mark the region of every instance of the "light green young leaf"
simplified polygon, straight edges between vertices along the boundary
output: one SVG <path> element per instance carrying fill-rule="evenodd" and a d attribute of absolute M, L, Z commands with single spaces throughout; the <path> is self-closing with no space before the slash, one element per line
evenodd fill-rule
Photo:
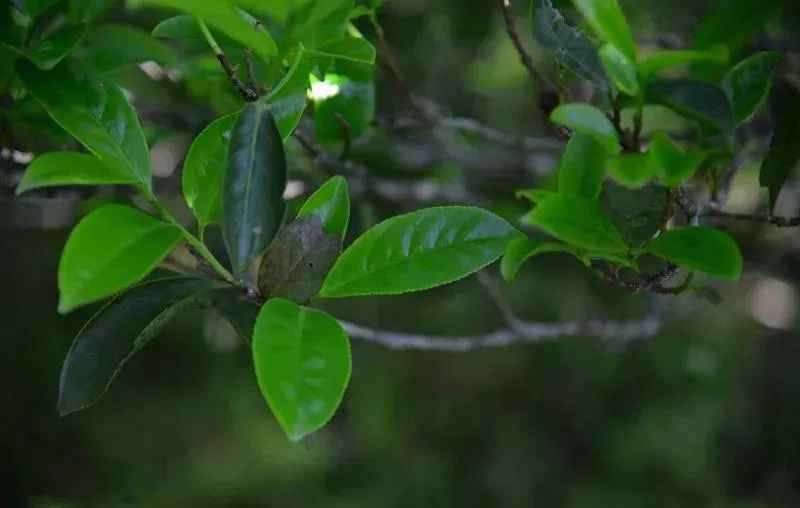
<path fill-rule="evenodd" d="M 558 106 L 551 114 L 550 120 L 570 128 L 577 132 L 594 137 L 596 141 L 605 147 L 609 155 L 617 155 L 621 150 L 618 135 L 612 123 L 602 111 L 592 105 L 581 103 L 572 103 Z"/>
<path fill-rule="evenodd" d="M 182 187 L 185 200 L 197 219 L 200 231 L 208 225 L 221 223 L 223 214 L 222 207 L 222 183 L 226 168 L 231 132 L 240 113 L 235 113 L 215 120 L 202 131 L 193 142 L 186 156 L 183 168 L 182 179 Z"/>
<path fill-rule="evenodd" d="M 729 71 L 722 81 L 723 89 L 730 102 L 736 124 L 741 124 L 751 119 L 765 101 L 772 85 L 772 75 L 780 58 L 780 54 L 773 52 L 759 52 L 742 61 Z"/>
<path fill-rule="evenodd" d="M 637 73 L 636 65 L 622 52 L 610 43 L 606 43 L 598 52 L 606 74 L 611 80 L 617 90 L 630 96 L 636 96 L 640 90 Z"/>
<path fill-rule="evenodd" d="M 39 156 L 31 162 L 16 190 L 17 195 L 32 189 L 52 186 L 75 185 L 126 184 L 135 184 L 136 182 L 131 175 L 119 171 L 102 163 L 99 159 L 91 155 L 77 152 L 49 152 Z"/>
<path fill-rule="evenodd" d="M 351 360 L 349 340 L 341 326 L 335 319 L 322 311 L 300 306 L 288 300 L 277 298 L 268 301 L 260 311 L 255 325 L 252 348 L 255 372 L 259 387 L 274 415 L 291 441 L 297 441 L 324 426 L 331 418 L 341 402 L 351 375 Z"/>
<path fill-rule="evenodd" d="M 685 152 L 673 143 L 665 133 L 657 133 L 650 142 L 649 159 L 653 169 L 653 173 L 666 185 L 670 187 L 677 187 L 695 174 L 707 157 L 707 152 L 695 149 Z"/>
<path fill-rule="evenodd" d="M 557 238 L 574 246 L 593 251 L 623 254 L 628 250 L 621 234 L 599 207 L 596 201 L 577 196 L 561 194 L 559 193 L 548 198 L 537 205 L 534 210 L 523 218 L 523 222 L 537 227 Z"/>
<path fill-rule="evenodd" d="M 350 204 L 347 180 L 341 176 L 335 176 L 328 180 L 307 199 L 297 214 L 297 219 L 310 215 L 315 215 L 319 217 L 326 233 L 336 235 L 343 240 L 347 230 L 350 214 Z"/>
<path fill-rule="evenodd" d="M 525 262 L 535 256 L 547 253 L 565 253 L 573 255 L 584 263 L 583 255 L 580 250 L 573 246 L 561 243 L 544 241 L 527 237 L 515 239 L 509 243 L 501 261 L 501 272 L 504 279 L 510 282 L 515 279 L 519 271 Z"/>
<path fill-rule="evenodd" d="M 249 48 L 265 62 L 269 63 L 278 56 L 278 49 L 273 39 L 261 23 L 256 23 L 254 18 L 237 7 L 230 0 L 130 0 L 129 4 L 134 6 L 153 5 L 183 11 L 196 16 L 225 34 L 245 47 Z"/>
<path fill-rule="evenodd" d="M 60 298 L 58 310 L 63 314 L 77 307 L 114 294 L 139 281 L 158 265 L 174 248 L 181 239 L 181 232 L 176 226 L 159 221 L 151 216 L 127 206 L 111 204 L 97 209 L 85 217 L 72 231 L 62 254 L 58 272 Z"/>
<path fill-rule="evenodd" d="M 504 220 L 489 212 L 478 208 L 457 206 L 429 208 L 391 218 L 380 223 L 363 234 L 341 255 L 325 280 L 319 296 L 326 297 L 340 297 L 375 294 L 396 294 L 427 289 L 458 280 L 479 270 L 499 258 L 508 243 L 521 234 Z"/>
<path fill-rule="evenodd" d="M 599 196 L 605 175 L 605 168 L 607 156 L 606 148 L 595 140 L 592 136 L 576 133 L 569 141 L 560 162 L 558 175 L 559 179 L 558 192 L 580 196 L 594 200 Z"/>
<path fill-rule="evenodd" d="M 608 159 L 606 166 L 613 179 L 619 183 L 631 189 L 638 189 L 648 182 L 653 175 L 653 166 L 650 162 L 648 156 L 644 154 L 635 153 L 633 154 L 622 154 Z"/>
<path fill-rule="evenodd" d="M 151 184 L 151 174 L 149 150 L 137 115 L 120 88 L 112 83 L 101 80 L 73 61 L 64 62 L 48 72 L 43 72 L 28 62 L 22 61 L 17 64 L 17 73 L 26 88 L 56 122 L 80 142 L 115 173 L 129 176 L 140 187 L 149 191 Z"/>
<path fill-rule="evenodd" d="M 742 270 L 742 257 L 738 246 L 731 237 L 719 230 L 708 227 L 684 227 L 668 231 L 646 245 L 644 251 L 656 255 L 682 267 L 738 281 Z"/>
<path fill-rule="evenodd" d="M 581 13 L 595 32 L 605 41 L 611 43 L 619 49 L 631 62 L 635 63 L 637 59 L 635 43 L 626 19 L 616 0 L 573 0 L 573 4 Z"/>
<path fill-rule="evenodd" d="M 207 279 L 179 277 L 169 277 L 145 282 L 132 288 L 107 304 L 90 319 L 77 335 L 68 352 L 61 371 L 59 387 L 58 411 L 63 416 L 88 407 L 99 401 L 129 359 L 153 340 L 172 317 L 195 304 L 211 292 L 221 287 L 221 283 Z"/>
<path fill-rule="evenodd" d="M 268 95 L 265 99 L 269 106 L 283 140 L 287 140 L 299 123 L 307 104 L 307 93 L 309 86 L 309 76 L 313 67 L 313 62 L 301 45 L 291 66 L 283 78 Z"/>

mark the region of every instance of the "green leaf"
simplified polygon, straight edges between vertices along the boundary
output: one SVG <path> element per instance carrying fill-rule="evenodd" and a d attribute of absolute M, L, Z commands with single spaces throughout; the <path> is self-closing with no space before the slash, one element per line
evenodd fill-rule
<path fill-rule="evenodd" d="M 718 130 L 726 130 L 732 127 L 733 118 L 731 108 L 723 90 L 718 86 L 710 83 L 685 79 L 661 79 L 650 83 L 647 92 L 647 98 L 652 102 L 666 106 L 684 116 L 699 121 L 702 125 Z"/>
<path fill-rule="evenodd" d="M 742 257 L 738 247 L 734 240 L 721 231 L 708 227 L 684 227 L 668 231 L 645 246 L 645 251 L 663 258 L 682 267 L 734 280 L 739 280 L 742 269 Z"/>
<path fill-rule="evenodd" d="M 780 81 L 774 86 L 770 100 L 774 129 L 768 152 L 761 166 L 759 180 L 760 186 L 769 188 L 770 211 L 774 209 L 781 189 L 800 158 L 800 102 L 800 92 L 791 83 L 784 81 Z"/>
<path fill-rule="evenodd" d="M 545 199 L 557 193 L 551 190 L 536 188 L 532 189 L 519 190 L 515 192 L 515 195 L 518 199 L 523 198 L 535 204 L 539 203 Z"/>
<path fill-rule="evenodd" d="M 328 73 L 323 81 L 312 82 L 311 95 L 315 105 L 314 115 L 315 125 L 315 133 L 320 140 L 342 140 L 345 136 L 345 128 L 347 128 L 351 139 L 357 138 L 368 129 L 374 116 L 375 108 L 375 94 L 373 82 L 358 81 L 344 75 Z M 347 127 L 342 126 L 342 121 L 346 123 Z"/>
<path fill-rule="evenodd" d="M 329 234 L 324 230 L 322 221 L 317 214 L 296 219 L 281 229 L 263 257 L 259 270 L 258 285 L 260 293 L 265 298 L 283 297 L 299 303 L 307 302 L 318 293 L 322 285 L 323 280 L 333 265 L 341 249 L 341 238 L 335 234 Z"/>
<path fill-rule="evenodd" d="M 609 155 L 617 155 L 621 150 L 618 135 L 612 123 L 602 111 L 592 105 L 581 103 L 559 105 L 552 113 L 550 117 L 551 121 L 568 127 L 576 132 L 594 137 L 596 141 L 606 148 Z"/>
<path fill-rule="evenodd" d="M 130 175 L 116 171 L 112 168 L 108 167 L 95 157 L 87 154 L 67 151 L 63 152 L 48 152 L 34 159 L 28 167 L 16 190 L 17 195 L 32 189 L 52 186 L 75 185 L 124 184 L 132 184 L 136 183 Z"/>
<path fill-rule="evenodd" d="M 376 51 L 373 45 L 366 39 L 361 37 L 347 36 L 328 43 L 317 50 L 313 50 L 312 54 L 319 56 L 323 56 L 371 65 L 375 63 Z"/>
<path fill-rule="evenodd" d="M 108 9 L 117 0 L 70 0 L 69 10 L 70 16 L 75 22 L 86 23 L 90 21 Z"/>
<path fill-rule="evenodd" d="M 539 7 L 534 10 L 533 25 L 533 33 L 538 43 L 550 53 L 560 65 L 566 67 L 581 78 L 593 82 L 602 87 L 609 86 L 596 47 L 583 33 L 569 25 L 559 11 L 553 8 L 551 0 L 541 0 Z"/>
<path fill-rule="evenodd" d="M 628 250 L 620 233 L 605 214 L 601 210 L 596 202 L 579 196 L 556 194 L 546 199 L 537 205 L 534 210 L 523 218 L 523 222 L 537 227 L 557 238 L 574 246 L 593 251 L 613 253 L 624 253 Z"/>
<path fill-rule="evenodd" d="M 60 376 L 58 409 L 61 416 L 89 407 L 100 400 L 127 361 L 137 352 L 158 336 L 165 324 L 178 313 L 195 304 L 210 291 L 220 287 L 220 283 L 209 280 L 179 277 L 172 277 L 145 282 L 132 288 L 107 304 L 89 320 L 76 337 L 65 359 Z"/>
<path fill-rule="evenodd" d="M 644 154 L 635 153 L 633 154 L 622 154 L 608 159 L 606 166 L 613 179 L 619 183 L 631 189 L 638 189 L 648 182 L 653 175 L 653 167 L 649 160 L 648 156 Z"/>
<path fill-rule="evenodd" d="M 41 69 L 48 70 L 56 66 L 61 60 L 74 51 L 86 34 L 86 25 L 81 25 L 77 26 L 64 28 L 57 31 L 44 40 L 40 41 L 31 47 L 25 48 L 16 45 L 11 41 L 6 38 L 6 34 L 1 34 L 0 46 L 12 51 L 28 59 Z"/>
<path fill-rule="evenodd" d="M 214 291 L 209 296 L 210 305 L 221 314 L 232 326 L 241 339 L 249 345 L 252 340 L 254 327 L 260 309 L 253 299 L 249 298 L 240 288 L 229 287 Z"/>
<path fill-rule="evenodd" d="M 507 244 L 520 234 L 504 220 L 487 211 L 472 207 L 450 206 L 429 208 L 391 218 L 380 223 L 363 234 L 341 255 L 325 280 L 319 296 L 326 297 L 340 297 L 375 294 L 396 294 L 427 289 L 455 281 L 477 271 L 495 261 L 503 252 Z"/>
<path fill-rule="evenodd" d="M 289 138 L 301 119 L 307 103 L 307 93 L 309 86 L 309 76 L 313 67 L 313 62 L 304 50 L 300 47 L 291 66 L 283 78 L 269 94 L 265 99 L 269 105 L 279 131 L 284 141 Z"/>
<path fill-rule="evenodd" d="M 183 168 L 182 183 L 184 198 L 198 220 L 199 230 L 204 229 L 207 225 L 221 223 L 223 215 L 222 204 L 222 183 L 227 164 L 229 143 L 233 127 L 240 113 L 235 113 L 215 120 L 202 131 L 193 142 L 186 156 Z"/>
<path fill-rule="evenodd" d="M 261 254 L 267 247 L 282 223 L 286 206 L 282 197 L 286 183 L 286 161 L 281 137 L 269 108 L 263 101 L 246 104 L 235 124 L 231 136 L 227 168 L 223 181 L 223 233 L 235 275 L 242 278 L 253 258 Z"/>
<path fill-rule="evenodd" d="M 339 236 L 343 240 L 347 230 L 350 214 L 350 204 L 347 180 L 341 176 L 334 176 L 327 181 L 307 199 L 297 214 L 297 219 L 310 215 L 314 215 L 319 217 L 326 233 Z"/>
<path fill-rule="evenodd" d="M 636 65 L 622 52 L 611 43 L 607 43 L 600 49 L 599 54 L 604 70 L 609 77 L 616 88 L 621 92 L 631 96 L 636 96 L 640 89 L 637 74 Z"/>
<path fill-rule="evenodd" d="M 667 187 L 677 187 L 695 174 L 707 157 L 707 152 L 696 149 L 691 149 L 686 152 L 672 142 L 665 133 L 657 133 L 650 142 L 649 153 L 649 159 L 653 167 L 653 172 Z"/>
<path fill-rule="evenodd" d="M 633 190 L 608 182 L 605 186 L 600 198 L 601 208 L 621 233 L 626 243 L 630 245 L 638 246 L 651 239 L 661 228 L 666 220 L 667 208 L 669 197 L 668 190 L 662 186 L 650 184 L 639 189 Z"/>
<path fill-rule="evenodd" d="M 113 84 L 99 79 L 74 62 L 64 62 L 49 72 L 43 72 L 28 62 L 20 61 L 17 66 L 18 75 L 27 89 L 57 123 L 79 141 L 92 153 L 116 173 L 129 176 L 141 188 L 149 190 L 151 186 L 151 175 L 149 151 L 138 117 L 120 88 Z"/>
<path fill-rule="evenodd" d="M 152 60 L 167 66 L 174 66 L 177 60 L 176 54 L 171 47 L 156 39 L 146 32 L 134 26 L 117 24 L 107 24 L 92 28 L 87 37 L 86 52 L 86 57 L 93 67 L 102 72 L 106 72 Z"/>
<path fill-rule="evenodd" d="M 130 0 L 129 4 L 134 6 L 153 5 L 187 12 L 200 18 L 247 48 L 252 49 L 255 54 L 265 62 L 269 63 L 278 56 L 278 49 L 273 39 L 261 23 L 256 23 L 253 17 L 226 0 Z"/>
<path fill-rule="evenodd" d="M 199 28 L 196 19 L 191 15 L 177 15 L 160 22 L 152 31 L 151 36 L 159 38 L 164 38 L 178 40 L 199 40 L 203 39 L 203 35 Z"/>
<path fill-rule="evenodd" d="M 616 0 L 573 0 L 573 4 L 578 9 L 595 32 L 604 40 L 614 45 L 631 61 L 635 63 L 637 58 L 636 53 L 636 46 L 629 26 Z"/>
<path fill-rule="evenodd" d="M 327 0 L 323 2 L 310 2 L 306 4 L 305 11 L 298 14 L 297 19 L 303 20 L 293 31 L 293 37 L 300 41 L 305 47 L 312 49 L 318 49 L 342 38 L 346 35 L 350 14 L 354 7 L 354 0 Z"/>
<path fill-rule="evenodd" d="M 576 132 L 569 141 L 560 162 L 558 175 L 559 179 L 558 188 L 559 193 L 573 194 L 590 199 L 596 199 L 600 193 L 605 175 L 605 168 L 607 156 L 606 148 L 590 136 Z"/>
<path fill-rule="evenodd" d="M 72 232 L 63 251 L 58 271 L 60 297 L 58 312 L 66 313 L 79 306 L 114 294 L 139 281 L 153 269 L 171 252 L 181 239 L 181 232 L 176 226 L 159 221 L 149 215 L 127 206 L 111 204 L 97 209 L 82 219 Z"/>
<path fill-rule="evenodd" d="M 726 65 L 730 57 L 728 49 L 722 45 L 715 45 L 710 48 L 703 50 L 660 50 L 650 53 L 638 66 L 640 74 L 643 80 L 648 80 L 655 74 L 663 70 L 700 62 L 708 62 L 720 65 Z"/>
<path fill-rule="evenodd" d="M 784 3 L 779 0 L 724 0 L 713 8 L 708 10 L 708 15 L 703 19 L 697 32 L 695 46 L 702 48 L 708 48 L 716 44 L 724 44 L 732 53 L 764 28 L 768 20 L 774 17 Z"/>
<path fill-rule="evenodd" d="M 31 17 L 35 17 L 45 12 L 46 10 L 59 1 L 60 0 L 11 0 L 11 4 L 25 14 Z"/>
<path fill-rule="evenodd" d="M 349 340 L 341 326 L 336 320 L 324 312 L 300 306 L 290 301 L 282 299 L 271 299 L 262 307 L 256 323 L 253 339 L 253 356 L 256 375 L 259 387 L 275 417 L 291 440 L 297 441 L 325 425 L 333 415 L 341 402 L 351 374 L 351 360 Z"/>
<path fill-rule="evenodd" d="M 583 263 L 583 260 L 581 251 L 572 246 L 563 243 L 543 241 L 542 240 L 525 237 L 515 239 L 509 243 L 501 261 L 501 273 L 505 280 L 510 281 L 514 280 L 524 263 L 533 257 L 547 253 L 565 253 L 573 255 Z"/>
<path fill-rule="evenodd" d="M 734 68 L 730 70 L 723 80 L 723 89 L 732 107 L 735 123 L 740 124 L 751 119 L 766 99 L 772 83 L 772 75 L 780 58 L 780 54 L 773 52 L 761 52 L 753 55 L 737 64 Z"/>

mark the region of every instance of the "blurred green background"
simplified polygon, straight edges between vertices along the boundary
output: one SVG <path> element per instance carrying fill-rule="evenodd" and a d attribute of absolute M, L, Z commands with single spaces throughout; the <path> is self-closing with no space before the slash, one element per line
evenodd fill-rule
<path fill-rule="evenodd" d="M 763 508 L 800 506 L 800 348 L 797 317 L 800 246 L 796 230 L 735 224 L 729 229 L 745 251 L 746 275 L 739 284 L 717 285 L 725 300 L 718 307 L 692 296 L 663 299 L 667 322 L 656 338 L 627 342 L 586 337 L 463 353 L 394 351 L 353 339 L 353 378 L 340 410 L 329 425 L 304 443 L 290 444 L 271 415 L 256 386 L 248 350 L 217 315 L 200 312 L 182 316 L 128 364 L 100 405 L 62 419 L 55 410 L 60 365 L 73 337 L 92 308 L 63 317 L 56 314 L 58 258 L 75 217 L 99 200 L 129 199 L 121 189 L 51 191 L 18 199 L 8 184 L 0 189 L 0 381 L 0 507 L 371 507 L 375 506 L 709 507 Z M 444 105 L 454 116 L 469 116 L 518 135 L 549 135 L 533 87 L 506 36 L 497 2 L 490 0 L 389 0 L 381 13 L 387 37 L 415 91 Z M 540 185 L 554 154 L 534 156 L 467 144 L 454 148 L 429 132 L 387 133 L 377 129 L 354 146 L 354 156 L 400 184 L 426 177 L 459 184 L 484 197 L 496 211 L 515 219 L 525 206 L 513 198 L 513 188 Z M 745 6 L 753 16 L 765 16 L 765 29 L 744 35 L 737 54 L 778 47 L 796 67 L 800 45 L 797 1 L 621 0 L 641 44 L 690 46 L 710 16 L 725 16 Z M 151 137 L 156 168 L 163 168 L 158 191 L 180 203 L 178 166 L 190 137 L 228 106 L 226 82 L 204 89 L 188 79 L 154 81 L 136 66 L 116 76 L 131 91 Z M 501 287 L 521 316 L 542 321 L 638 318 L 654 298 L 608 288 L 571 259 L 555 255 L 530 262 L 514 284 Z M 502 325 L 502 319 L 482 287 L 473 278 L 419 295 L 341 301 L 327 306 L 339 317 L 388 330 L 451 335 L 485 333 Z M 729 205 L 750 212 L 763 205 L 754 157 L 735 177 Z M 380 218 L 422 204 L 365 199 L 355 202 L 354 229 L 358 232 Z M 117 2 L 100 20 L 133 23 L 148 30 L 169 14 L 153 10 L 131 12 Z M 378 72 L 378 115 L 401 113 L 407 105 L 385 73 Z M 529 34 L 529 2 L 511 2 L 523 39 L 545 72 L 556 75 L 551 62 L 535 46 Z M 16 149 L 35 152 L 58 144 L 31 126 Z M 297 183 L 307 182 L 309 162 L 293 144 L 292 170 Z M 796 180 L 784 190 L 778 210 L 792 214 L 800 201 Z M 5 151 L 0 161 L 5 182 L 25 165 Z M 738 17 L 726 20 L 724 36 L 738 37 Z"/>

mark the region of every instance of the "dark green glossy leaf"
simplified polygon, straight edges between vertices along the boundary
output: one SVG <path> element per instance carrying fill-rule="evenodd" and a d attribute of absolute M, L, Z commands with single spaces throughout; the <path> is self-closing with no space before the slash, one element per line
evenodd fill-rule
<path fill-rule="evenodd" d="M 350 377 L 351 361 L 349 340 L 339 323 L 326 313 L 313 309 L 299 306 L 291 301 L 282 299 L 271 299 L 261 308 L 256 324 L 253 339 L 253 356 L 256 375 L 260 389 L 274 415 L 290 439 L 296 441 L 324 426 L 331 418 L 341 402 Z"/>
<path fill-rule="evenodd" d="M 256 320 L 260 309 L 254 300 L 250 298 L 239 288 L 229 287 L 214 291 L 209 294 L 209 301 L 213 308 L 217 310 L 233 327 L 236 332 L 243 341 L 249 344 L 252 342 L 253 332 Z"/>
<path fill-rule="evenodd" d="M 80 26 L 69 27 L 59 30 L 44 40 L 40 41 L 31 47 L 26 47 L 18 46 L 6 38 L 6 34 L 0 34 L 0 46 L 16 53 L 28 59 L 41 69 L 48 70 L 54 67 L 77 47 L 86 33 L 86 25 L 78 25 Z"/>
<path fill-rule="evenodd" d="M 72 185 L 126 184 L 132 184 L 136 183 L 130 175 L 116 171 L 115 169 L 107 166 L 94 156 L 77 152 L 48 152 L 34 159 L 28 167 L 16 190 L 18 195 L 31 189 L 53 186 Z"/>
<path fill-rule="evenodd" d="M 607 156 L 606 148 L 595 140 L 592 136 L 576 133 L 570 140 L 560 161 L 558 191 L 562 193 L 577 195 L 590 199 L 596 199 L 600 193 L 605 175 L 605 168 Z"/>
<path fill-rule="evenodd" d="M 347 230 L 350 214 L 350 204 L 347 181 L 344 177 L 334 176 L 326 182 L 307 199 L 297 214 L 298 218 L 313 215 L 318 216 L 322 222 L 325 232 L 339 237 L 343 240 Z"/>
<path fill-rule="evenodd" d="M 236 113 L 219 118 L 207 126 L 197 137 L 193 142 L 185 158 L 182 177 L 182 187 L 185 200 L 197 219 L 200 230 L 210 224 L 221 223 L 223 215 L 222 204 L 222 183 L 228 159 L 228 150 L 232 129 L 240 113 Z"/>
<path fill-rule="evenodd" d="M 375 63 L 376 52 L 374 46 L 366 39 L 362 37 L 355 37 L 349 35 L 328 43 L 311 53 L 317 56 L 321 56 L 344 60 L 371 65 Z"/>
<path fill-rule="evenodd" d="M 702 50 L 660 50 L 650 53 L 638 66 L 640 74 L 644 80 L 648 80 L 655 74 L 663 70 L 700 62 L 710 62 L 719 65 L 726 65 L 730 57 L 728 49 L 722 45 L 716 45 L 708 49 Z"/>
<path fill-rule="evenodd" d="M 573 0 L 573 4 L 578 9 L 595 32 L 604 40 L 614 45 L 632 62 L 636 63 L 636 46 L 629 26 L 616 0 Z"/>
<path fill-rule="evenodd" d="M 94 27 L 87 36 L 86 57 L 94 68 L 102 72 L 106 72 L 151 60 L 167 66 L 173 66 L 176 62 L 177 58 L 174 51 L 171 47 L 156 39 L 146 32 L 133 26 L 117 24 L 107 24 Z"/>
<path fill-rule="evenodd" d="M 613 125 L 606 115 L 596 107 L 583 103 L 573 103 L 558 106 L 550 115 L 551 121 L 568 127 L 576 132 L 591 136 L 606 149 L 609 155 L 617 155 L 621 150 L 618 135 Z"/>
<path fill-rule="evenodd" d="M 645 251 L 663 258 L 679 266 L 717 276 L 735 280 L 739 279 L 742 269 L 742 258 L 739 249 L 734 240 L 721 231 L 708 227 L 685 227 L 668 231 L 652 241 L 645 247 Z"/>
<path fill-rule="evenodd" d="M 58 410 L 62 416 L 85 408 L 98 402 L 129 358 L 157 337 L 164 325 L 179 312 L 187 309 L 212 290 L 220 287 L 220 283 L 209 280 L 178 277 L 153 280 L 137 285 L 104 306 L 79 332 L 68 352 L 61 371 L 59 390 Z"/>
<path fill-rule="evenodd" d="M 242 278 L 252 260 L 266 249 L 283 221 L 286 206 L 282 197 L 286 183 L 286 163 L 282 139 L 267 105 L 262 101 L 245 105 L 235 124 L 231 136 L 227 168 L 224 178 L 222 199 L 224 212 L 223 232 L 235 275 Z"/>
<path fill-rule="evenodd" d="M 522 221 L 539 228 L 551 235 L 572 245 L 585 249 L 599 252 L 618 253 L 624 253 L 628 250 L 620 233 L 605 214 L 601 210 L 597 202 L 579 196 L 567 195 L 559 193 L 548 198 L 538 204 L 531 213 L 524 217 Z"/>
<path fill-rule="evenodd" d="M 282 297 L 301 303 L 307 302 L 318 293 L 322 285 L 323 280 L 334 263 L 341 249 L 341 238 L 336 234 L 330 234 L 325 231 L 319 216 L 309 215 L 297 219 L 281 229 L 263 257 L 259 271 L 258 287 L 262 296 L 266 298 Z"/>
<path fill-rule="evenodd" d="M 607 43 L 600 49 L 599 54 L 602 63 L 607 76 L 609 77 L 617 90 L 631 96 L 636 96 L 639 92 L 639 85 L 636 65 L 622 52 L 611 43 Z"/>
<path fill-rule="evenodd" d="M 256 23 L 253 17 L 226 0 L 130 0 L 129 5 L 137 6 L 144 5 L 154 5 L 182 11 L 197 16 L 232 39 L 249 48 L 265 62 L 270 63 L 278 54 L 278 49 L 273 39 L 261 23 Z"/>
<path fill-rule="evenodd" d="M 296 55 L 291 66 L 283 78 L 269 94 L 266 98 L 271 110 L 281 136 L 285 141 L 290 136 L 300 121 L 307 104 L 307 93 L 309 86 L 309 76 L 313 67 L 313 61 L 301 48 Z"/>
<path fill-rule="evenodd" d="M 159 221 L 149 215 L 127 206 L 111 204 L 97 209 L 85 217 L 72 231 L 62 254 L 58 272 L 58 278 L 60 295 L 59 312 L 66 313 L 77 307 L 114 294 L 139 281 L 151 271 L 171 252 L 181 239 L 181 232 L 176 226 Z"/>
<path fill-rule="evenodd" d="M 649 162 L 649 157 L 644 154 L 635 153 L 633 154 L 622 154 L 608 159 L 606 166 L 613 179 L 619 183 L 631 189 L 638 189 L 648 182 L 653 175 L 653 165 Z"/>
<path fill-rule="evenodd" d="M 772 74 L 780 58 L 779 54 L 774 52 L 761 52 L 755 54 L 739 63 L 726 75 L 723 81 L 723 88 L 731 104 L 735 122 L 739 124 L 748 121 L 757 111 L 766 99 L 772 83 Z"/>
<path fill-rule="evenodd" d="M 523 238 L 518 238 L 509 243 L 501 261 L 501 273 L 505 280 L 510 281 L 514 280 L 523 264 L 533 257 L 547 253 L 565 253 L 573 255 L 583 263 L 582 252 L 573 246 L 556 242 L 546 241 L 525 237 Z"/>
<path fill-rule="evenodd" d="M 28 62 L 20 61 L 17 66 L 18 75 L 28 90 L 58 124 L 79 141 L 105 164 L 118 173 L 128 175 L 142 188 L 149 189 L 151 185 L 150 159 L 146 141 L 136 113 L 120 88 L 109 82 L 100 80 L 75 62 L 63 62 L 51 71 L 45 73 Z"/>
<path fill-rule="evenodd" d="M 677 187 L 696 173 L 708 156 L 706 151 L 691 149 L 685 152 L 671 141 L 668 136 L 662 133 L 657 133 L 650 142 L 649 153 L 649 159 L 652 165 L 653 172 L 661 181 L 665 185 L 669 187 Z"/>
<path fill-rule="evenodd" d="M 664 187 L 656 185 L 647 185 L 638 190 L 633 190 L 608 182 L 605 186 L 600 200 L 602 209 L 621 232 L 626 242 L 631 245 L 640 245 L 649 240 L 658 232 L 666 220 L 667 206 L 669 195 L 668 190 Z"/>
<path fill-rule="evenodd" d="M 577 75 L 602 87 L 606 87 L 608 83 L 596 47 L 583 33 L 569 25 L 559 11 L 553 8 L 551 0 L 540 0 L 538 8 L 534 9 L 533 26 L 533 34 L 540 45 L 550 52 L 559 64 L 569 69 Z"/>
<path fill-rule="evenodd" d="M 720 130 L 727 130 L 732 126 L 733 118 L 731 108 L 723 90 L 718 86 L 710 83 L 685 79 L 661 79 L 650 83 L 647 92 L 648 100 L 666 106 L 687 117 L 698 121 L 705 126 Z"/>
<path fill-rule="evenodd" d="M 349 134 L 352 139 L 357 138 L 368 129 L 374 116 L 375 106 L 375 98 L 374 83 L 354 80 L 348 76 L 336 74 L 327 74 L 324 80 L 312 83 L 311 96 L 315 104 L 315 133 L 320 140 L 342 140 L 345 136 L 345 129 L 349 130 Z M 341 124 L 346 123 L 346 127 Z"/>
<path fill-rule="evenodd" d="M 774 209 L 780 190 L 800 159 L 800 92 L 791 84 L 781 80 L 774 86 L 771 97 L 771 109 L 774 125 L 774 130 L 769 149 L 761 167 L 759 179 L 761 187 L 767 187 L 769 191 L 770 210 Z"/>
<path fill-rule="evenodd" d="M 521 234 L 501 218 L 485 210 L 471 207 L 451 206 L 429 208 L 391 218 L 380 223 L 363 234 L 341 255 L 325 279 L 320 297 L 340 297 L 375 294 L 396 294 L 427 289 L 455 281 L 479 270 L 499 258 L 508 243 Z"/>
<path fill-rule="evenodd" d="M 779 0 L 720 0 L 712 9 L 708 9 L 708 14 L 702 21 L 698 30 L 695 42 L 696 47 L 703 48 L 709 48 L 716 44 L 724 44 L 729 50 L 734 51 L 765 27 L 766 22 L 776 14 L 784 3 Z"/>

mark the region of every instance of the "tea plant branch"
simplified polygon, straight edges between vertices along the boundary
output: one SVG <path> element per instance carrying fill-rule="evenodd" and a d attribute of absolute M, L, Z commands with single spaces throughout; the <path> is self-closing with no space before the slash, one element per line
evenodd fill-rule
<path fill-rule="evenodd" d="M 705 208 L 697 217 L 705 217 L 759 223 L 771 224 L 779 228 L 783 228 L 796 227 L 800 226 L 800 216 L 794 217 L 786 217 L 727 212 L 711 208 Z"/>
<path fill-rule="evenodd" d="M 506 31 L 523 65 L 531 76 L 540 84 L 551 91 L 557 91 L 558 89 L 553 82 L 544 75 L 538 72 L 534 66 L 532 58 L 528 53 L 524 47 L 519 36 L 514 19 L 510 11 L 510 0 L 498 0 L 503 15 Z"/>
<path fill-rule="evenodd" d="M 663 328 L 663 320 L 660 310 L 655 310 L 641 319 L 628 321 L 596 320 L 585 322 L 569 322 L 555 323 L 519 321 L 514 328 L 505 328 L 485 334 L 470 336 L 439 336 L 388 331 L 369 327 L 342 320 L 338 321 L 350 337 L 383 346 L 393 350 L 414 350 L 452 352 L 467 352 L 485 348 L 498 348 L 521 344 L 532 344 L 552 342 L 571 337 L 592 337 L 625 343 L 654 337 Z"/>
<path fill-rule="evenodd" d="M 211 33 L 204 21 L 197 17 L 196 21 L 206 41 L 214 53 L 229 78 L 231 83 L 246 102 L 253 102 L 259 100 L 259 95 L 254 85 L 245 85 L 238 76 L 236 70 L 231 64 L 227 57 Z"/>

